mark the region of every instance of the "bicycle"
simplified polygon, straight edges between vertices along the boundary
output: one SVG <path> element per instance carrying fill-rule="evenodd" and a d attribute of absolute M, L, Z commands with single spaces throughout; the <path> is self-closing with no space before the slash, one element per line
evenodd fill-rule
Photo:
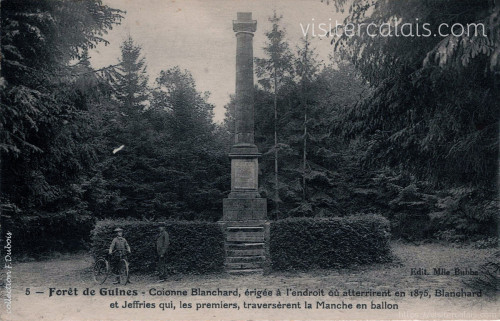
<path fill-rule="evenodd" d="M 110 263 L 107 257 L 111 256 L 109 255 L 105 256 L 102 256 L 97 259 L 94 265 L 93 270 L 94 281 L 102 285 L 107 279 L 109 275 L 113 274 L 110 267 Z M 119 274 L 120 284 L 125 285 L 129 282 L 129 264 L 127 260 L 125 255 L 120 252 L 119 264 L 118 270 Z"/>

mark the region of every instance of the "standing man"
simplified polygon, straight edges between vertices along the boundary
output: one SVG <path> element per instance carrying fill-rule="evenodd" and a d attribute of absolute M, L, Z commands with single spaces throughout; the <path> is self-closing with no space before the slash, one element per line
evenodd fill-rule
<path fill-rule="evenodd" d="M 164 226 L 159 226 L 159 233 L 157 237 L 156 243 L 157 253 L 159 257 L 158 264 L 158 270 L 160 282 L 164 282 L 167 276 L 166 269 L 166 255 L 169 245 L 169 235 L 166 230 Z"/>
<path fill-rule="evenodd" d="M 126 257 L 126 254 L 130 254 L 131 252 L 129 244 L 123 236 L 123 231 L 121 228 L 117 228 L 114 230 L 118 235 L 113 239 L 109 249 L 109 254 L 111 257 L 111 266 L 112 270 L 115 275 L 116 279 L 113 283 L 117 285 L 120 281 L 119 272 L 119 264 L 122 257 Z"/>

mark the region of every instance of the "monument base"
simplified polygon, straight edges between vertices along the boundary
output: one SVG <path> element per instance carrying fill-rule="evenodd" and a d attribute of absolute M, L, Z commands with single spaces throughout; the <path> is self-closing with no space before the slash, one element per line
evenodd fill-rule
<path fill-rule="evenodd" d="M 268 245 L 269 243 L 269 223 L 266 221 L 267 217 L 267 200 L 264 198 L 231 198 L 231 193 L 229 198 L 223 199 L 223 217 L 219 222 L 224 231 L 226 239 L 225 244 L 225 250 L 226 254 L 225 263 L 225 269 L 228 274 L 236 274 L 263 273 L 270 270 L 269 253 Z"/>
<path fill-rule="evenodd" d="M 226 237 L 225 248 L 226 252 L 225 269 L 227 273 L 235 274 L 262 273 L 270 269 L 269 258 L 269 251 L 267 247 L 269 236 L 269 224 L 266 222 L 267 218 L 267 200 L 264 198 L 259 198 L 258 193 L 254 191 L 250 192 L 236 192 L 234 191 L 230 193 L 228 198 L 223 199 L 223 216 L 219 223 L 223 228 Z"/>
<path fill-rule="evenodd" d="M 267 200 L 264 198 L 234 198 L 230 197 L 230 198 L 223 199 L 223 214 L 222 221 L 250 221 L 267 220 Z"/>

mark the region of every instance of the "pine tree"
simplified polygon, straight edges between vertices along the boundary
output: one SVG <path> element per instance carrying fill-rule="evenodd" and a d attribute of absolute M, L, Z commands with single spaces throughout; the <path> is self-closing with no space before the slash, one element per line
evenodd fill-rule
<path fill-rule="evenodd" d="M 171 188 L 163 192 L 164 201 L 167 205 L 166 211 L 169 216 L 187 219 L 204 219 L 217 220 L 221 214 L 222 201 L 225 191 L 229 188 L 230 176 L 229 164 L 225 160 L 227 156 L 225 148 L 228 140 L 223 133 L 213 122 L 213 105 L 208 103 L 209 93 L 202 93 L 196 90 L 196 85 L 192 75 L 189 71 L 175 67 L 161 72 L 156 81 L 157 85 L 153 93 L 152 112 L 162 116 L 165 122 L 168 140 L 162 144 L 159 156 L 163 161 L 162 167 L 164 172 L 169 173 L 164 178 L 163 184 Z"/>
<path fill-rule="evenodd" d="M 319 69 L 319 65 L 317 61 L 317 56 L 311 46 L 309 39 L 306 36 L 303 40 L 303 47 L 299 48 L 298 53 L 298 57 L 295 64 L 296 72 L 299 78 L 300 88 L 300 103 L 303 110 L 304 119 L 303 124 L 303 141 L 302 188 L 302 199 L 305 203 L 307 196 L 306 173 L 307 167 L 307 160 L 308 120 L 308 101 L 313 93 L 310 92 L 310 88 Z"/>
<path fill-rule="evenodd" d="M 273 92 L 274 122 L 274 189 L 275 187 L 274 195 L 275 209 L 278 214 L 280 200 L 279 191 L 278 168 L 278 96 L 280 87 L 284 81 L 292 75 L 293 71 L 293 56 L 285 39 L 286 31 L 279 25 L 282 17 L 277 15 L 275 10 L 273 16 L 268 19 L 272 26 L 271 30 L 266 33 L 267 41 L 266 45 L 263 49 L 266 54 L 267 58 L 256 58 L 256 73 L 259 78 L 259 82 L 264 88 Z"/>
<path fill-rule="evenodd" d="M 115 73 L 114 92 L 115 98 L 126 115 L 133 117 L 145 109 L 149 94 L 148 83 L 148 79 L 146 71 L 145 57 L 141 57 L 141 47 L 135 43 L 130 35 L 121 46 L 121 53 L 120 64 Z"/>
<path fill-rule="evenodd" d="M 154 96 L 154 108 L 158 109 L 162 109 L 168 112 L 171 124 L 171 136 L 178 141 L 199 140 L 205 135 L 213 132 L 214 128 L 212 120 L 214 106 L 208 103 L 209 92 L 201 93 L 197 91 L 194 79 L 190 72 L 186 70 L 181 71 L 179 67 L 175 67 L 165 71 L 161 71 L 159 76 L 156 81 L 157 85 Z"/>

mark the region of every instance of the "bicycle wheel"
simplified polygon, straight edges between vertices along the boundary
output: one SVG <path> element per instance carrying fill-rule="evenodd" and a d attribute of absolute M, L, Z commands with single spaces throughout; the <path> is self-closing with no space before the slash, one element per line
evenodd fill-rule
<path fill-rule="evenodd" d="M 127 260 L 123 259 L 120 260 L 119 276 L 120 280 L 120 284 L 125 285 L 128 283 L 129 277 L 129 269 Z"/>
<path fill-rule="evenodd" d="M 94 281 L 100 284 L 103 284 L 106 280 L 108 276 L 109 272 L 109 263 L 103 258 L 99 258 L 95 263 L 93 269 L 93 271 Z"/>

